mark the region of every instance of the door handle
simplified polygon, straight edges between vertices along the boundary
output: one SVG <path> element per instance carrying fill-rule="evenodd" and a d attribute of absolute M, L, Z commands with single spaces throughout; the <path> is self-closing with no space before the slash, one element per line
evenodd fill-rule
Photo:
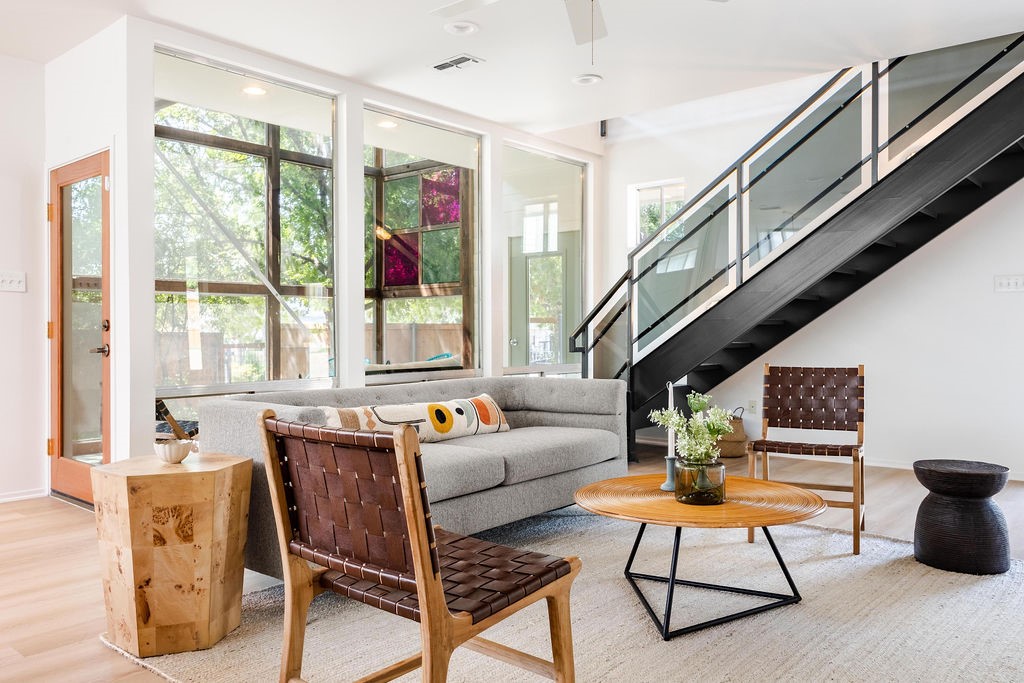
<path fill-rule="evenodd" d="M 110 356 L 110 349 L 109 344 L 104 344 L 100 347 L 94 348 L 89 350 L 89 353 L 96 353 L 101 354 L 104 356 Z"/>

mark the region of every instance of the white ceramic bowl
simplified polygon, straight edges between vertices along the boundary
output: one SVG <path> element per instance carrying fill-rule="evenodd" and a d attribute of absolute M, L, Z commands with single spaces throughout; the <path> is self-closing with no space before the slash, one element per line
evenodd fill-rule
<path fill-rule="evenodd" d="M 162 459 L 165 463 L 174 464 L 182 462 L 189 454 L 197 449 L 196 444 L 190 440 L 168 439 L 170 440 L 159 440 L 154 443 L 154 448 L 156 455 Z"/>

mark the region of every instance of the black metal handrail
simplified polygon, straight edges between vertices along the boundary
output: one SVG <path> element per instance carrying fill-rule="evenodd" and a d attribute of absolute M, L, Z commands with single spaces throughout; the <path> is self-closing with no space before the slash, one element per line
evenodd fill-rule
<path fill-rule="evenodd" d="M 997 54 L 991 58 L 943 96 L 927 108 L 888 140 L 879 146 L 879 151 L 884 150 L 901 136 L 918 124 L 960 92 L 1007 55 L 1014 49 L 1024 42 L 1024 34 L 1014 40 Z M 885 74 L 889 73 L 896 64 L 892 64 L 886 69 Z"/>
<path fill-rule="evenodd" d="M 627 269 L 608 290 L 599 302 L 592 308 L 590 312 L 583 320 L 573 331 L 570 335 L 570 350 L 573 352 L 579 352 L 584 349 L 579 348 L 574 348 L 576 338 L 585 332 L 590 323 L 594 320 L 607 303 L 611 300 L 619 289 L 628 282 L 631 274 L 631 269 Z"/>
<path fill-rule="evenodd" d="M 745 165 L 809 110 L 820 105 L 823 98 L 848 75 L 865 67 L 852 67 L 840 70 L 833 75 L 798 107 L 774 127 L 739 158 L 630 251 L 628 257 L 629 266 L 570 336 L 570 348 L 575 352 L 584 352 L 583 371 L 587 375 L 587 356 L 621 317 L 634 306 L 632 287 L 683 243 L 705 227 L 717 216 L 828 124 L 868 90 L 873 93 L 869 153 L 819 192 L 769 234 L 783 230 L 853 175 L 867 163 L 872 163 L 871 178 L 858 193 L 862 193 L 878 182 L 877 164 L 881 153 L 909 130 L 920 124 L 1024 42 L 1024 33 L 1020 33 L 989 59 L 886 140 L 879 141 L 879 115 L 878 109 L 880 81 L 909 57 L 903 56 L 888 60 L 885 70 L 880 68 L 877 62 L 871 65 L 872 77 L 790 146 L 754 177 L 744 180 Z M 736 192 L 649 264 L 638 275 L 633 272 L 634 262 L 639 254 L 650 250 L 653 242 L 662 238 L 685 214 L 707 202 L 712 193 L 730 178 L 735 173 Z M 630 315 L 626 339 L 627 360 L 616 376 L 627 371 L 632 364 L 632 348 L 636 342 L 697 297 L 732 268 L 741 269 L 745 267 L 740 259 L 746 259 L 765 242 L 766 236 L 745 250 L 737 243 L 737 257 L 694 290 L 682 296 L 680 301 L 638 333 L 633 329 L 635 312 Z M 594 340 L 588 344 L 586 340 L 589 327 L 621 288 L 628 283 L 625 302 L 594 334 Z M 737 205 L 741 227 L 744 218 Z M 740 272 L 737 277 L 739 285 L 744 273 Z M 582 335 L 582 344 L 577 343 Z"/>
<path fill-rule="evenodd" d="M 664 231 L 666 227 L 696 205 L 732 173 L 741 167 L 746 160 L 751 157 L 806 111 L 846 74 L 854 68 L 850 67 L 839 71 L 806 100 L 795 110 L 750 148 L 709 184 L 665 221 L 660 228 L 644 239 L 629 252 L 628 259 L 630 263 L 635 255 Z"/>

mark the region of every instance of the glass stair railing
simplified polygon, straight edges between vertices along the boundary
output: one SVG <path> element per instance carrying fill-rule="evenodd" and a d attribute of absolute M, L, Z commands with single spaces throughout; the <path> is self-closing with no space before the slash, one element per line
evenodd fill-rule
<path fill-rule="evenodd" d="M 628 377 L 631 367 L 775 261 L 1024 72 L 1024 34 L 1015 34 L 845 69 L 835 74 L 811 97 L 629 254 L 629 268 L 572 334 L 572 350 L 583 353 L 583 377 Z"/>

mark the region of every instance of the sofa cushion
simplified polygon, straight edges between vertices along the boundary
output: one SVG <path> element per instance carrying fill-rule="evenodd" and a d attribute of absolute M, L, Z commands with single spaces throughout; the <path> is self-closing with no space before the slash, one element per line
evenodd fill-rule
<path fill-rule="evenodd" d="M 434 502 L 492 488 L 501 484 L 505 477 L 505 462 L 500 454 L 469 446 L 452 445 L 450 441 L 441 443 L 427 443 L 421 445 L 424 479 L 427 485 L 428 500 Z"/>
<path fill-rule="evenodd" d="M 509 425 L 499 406 L 488 394 L 482 394 L 475 397 L 434 402 L 373 405 L 353 407 L 323 407 L 327 426 L 375 431 L 390 430 L 396 425 L 409 424 L 416 428 L 420 443 L 436 442 L 479 433 L 508 431 Z"/>
<path fill-rule="evenodd" d="M 445 443 L 454 446 L 478 448 L 501 456 L 504 461 L 504 475 L 503 484 L 509 485 L 584 467 L 615 458 L 619 455 L 619 436 L 608 430 L 572 427 L 534 426 L 518 428 L 505 433 L 481 434 L 454 439 Z"/>

